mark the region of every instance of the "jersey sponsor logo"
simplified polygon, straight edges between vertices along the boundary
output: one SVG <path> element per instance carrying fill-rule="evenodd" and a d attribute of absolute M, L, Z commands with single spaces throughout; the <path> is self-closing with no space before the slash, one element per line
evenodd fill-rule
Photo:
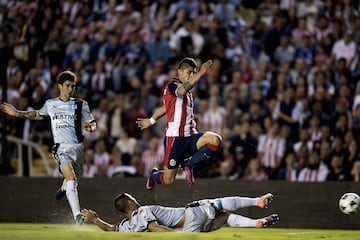
<path fill-rule="evenodd" d="M 67 114 L 59 113 L 55 113 L 53 117 L 51 118 L 54 120 L 72 120 L 74 119 L 75 121 L 77 116 L 73 114 Z"/>
<path fill-rule="evenodd" d="M 176 160 L 175 159 L 171 159 L 169 163 L 170 166 L 174 167 L 176 164 Z"/>
<path fill-rule="evenodd" d="M 56 127 L 54 128 L 59 129 L 71 128 L 73 126 L 67 123 L 62 123 L 60 124 L 56 124 Z"/>

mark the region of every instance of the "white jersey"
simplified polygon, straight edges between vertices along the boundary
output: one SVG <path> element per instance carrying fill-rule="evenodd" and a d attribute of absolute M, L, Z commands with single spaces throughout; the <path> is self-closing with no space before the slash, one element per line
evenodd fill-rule
<path fill-rule="evenodd" d="M 68 101 L 63 101 L 58 98 L 48 99 L 45 103 L 43 107 L 39 110 L 40 116 L 49 116 L 51 121 L 51 126 L 54 143 L 78 144 L 82 142 L 84 137 L 82 131 L 82 121 L 90 122 L 95 120 L 89 109 L 88 103 L 84 100 L 76 98 L 72 98 Z"/>
<path fill-rule="evenodd" d="M 116 226 L 116 231 L 123 232 L 143 232 L 148 231 L 148 223 L 155 221 L 160 225 L 162 225 L 171 228 L 175 227 L 179 222 L 185 212 L 185 208 L 178 208 L 166 207 L 155 205 L 149 205 L 147 206 L 142 206 L 132 213 L 132 217 L 130 221 L 128 220 L 123 220 L 120 224 Z"/>

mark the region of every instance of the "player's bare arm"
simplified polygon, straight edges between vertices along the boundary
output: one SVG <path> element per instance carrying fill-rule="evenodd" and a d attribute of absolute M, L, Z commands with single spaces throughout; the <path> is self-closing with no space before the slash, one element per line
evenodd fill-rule
<path fill-rule="evenodd" d="M 40 120 L 45 119 L 40 115 L 38 110 L 23 111 L 17 110 L 13 105 L 3 102 L 0 106 L 0 110 L 4 112 L 10 116 L 19 118 L 23 118 L 33 120 Z"/>
<path fill-rule="evenodd" d="M 177 88 L 176 93 L 177 96 L 182 96 L 186 94 L 186 92 L 190 91 L 192 88 L 208 70 L 211 66 L 213 62 L 212 60 L 209 60 L 207 61 L 201 65 L 200 69 L 195 75 L 191 76 L 189 80 L 184 82 L 182 85 Z"/>
<path fill-rule="evenodd" d="M 136 122 L 136 123 L 141 129 L 142 130 L 147 128 L 153 125 L 159 119 L 166 114 L 166 109 L 164 105 L 155 111 L 150 119 L 148 118 L 138 118 Z"/>
<path fill-rule="evenodd" d="M 92 223 L 96 225 L 105 231 L 114 231 L 116 230 L 116 226 L 106 222 L 99 218 L 96 212 L 92 210 L 84 209 L 80 211 L 82 216 L 87 222 Z"/>
<path fill-rule="evenodd" d="M 148 224 L 148 229 L 152 232 L 174 232 L 177 231 L 173 229 L 162 225 L 160 225 L 156 222 L 158 221 L 153 221 Z"/>

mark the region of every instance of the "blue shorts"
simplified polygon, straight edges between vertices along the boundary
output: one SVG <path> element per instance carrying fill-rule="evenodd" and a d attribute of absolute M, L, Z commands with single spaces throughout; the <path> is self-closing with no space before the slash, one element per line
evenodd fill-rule
<path fill-rule="evenodd" d="M 164 162 L 164 166 L 165 166 L 169 169 L 174 169 L 178 168 L 181 163 L 183 163 L 184 159 L 188 157 L 193 155 L 194 153 L 198 151 L 196 144 L 199 139 L 204 133 L 198 133 L 188 137 L 165 137 L 164 140 L 165 151 Z"/>

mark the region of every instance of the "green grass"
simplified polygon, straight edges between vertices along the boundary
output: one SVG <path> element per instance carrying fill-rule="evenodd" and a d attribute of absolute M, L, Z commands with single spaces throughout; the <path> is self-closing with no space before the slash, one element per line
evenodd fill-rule
<path fill-rule="evenodd" d="M 95 226 L 91 225 L 80 226 L 67 224 L 30 224 L 8 223 L 0 223 L 0 240 L 14 240 L 23 239 L 30 240 L 53 239 L 63 239 L 67 240 L 71 239 L 82 240 L 117 240 L 121 239 L 132 240 L 176 240 L 180 239 L 195 240 L 222 240 L 227 239 L 250 240 L 360 240 L 360 230 L 329 230 L 307 229 L 294 229 L 272 228 L 263 229 L 243 228 L 223 228 L 218 231 L 209 233 L 128 233 L 104 232 Z"/>

